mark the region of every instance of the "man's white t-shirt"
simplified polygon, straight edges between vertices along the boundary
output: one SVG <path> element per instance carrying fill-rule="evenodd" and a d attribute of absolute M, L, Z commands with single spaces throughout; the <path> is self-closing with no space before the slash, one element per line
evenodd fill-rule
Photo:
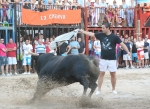
<path fill-rule="evenodd" d="M 97 47 L 101 47 L 100 41 L 96 41 L 98 40 L 94 41 L 94 46 Z M 96 48 L 95 51 L 97 52 L 101 52 L 101 48 Z"/>
<path fill-rule="evenodd" d="M 139 42 L 140 41 L 136 42 L 136 45 L 139 46 L 143 46 L 144 48 L 144 42 L 143 41 Z M 137 48 L 137 50 L 143 50 L 143 48 Z"/>
<path fill-rule="evenodd" d="M 26 45 L 25 43 L 23 46 L 24 56 L 27 57 L 31 57 L 31 55 L 25 55 L 29 53 L 29 50 L 30 52 L 33 48 L 31 44 Z"/>

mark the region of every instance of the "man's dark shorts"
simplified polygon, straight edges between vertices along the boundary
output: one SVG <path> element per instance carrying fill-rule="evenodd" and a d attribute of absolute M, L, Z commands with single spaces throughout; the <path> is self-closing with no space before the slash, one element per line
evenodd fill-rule
<path fill-rule="evenodd" d="M 1 66 L 8 65 L 8 61 L 6 56 L 0 56 L 0 64 Z"/>

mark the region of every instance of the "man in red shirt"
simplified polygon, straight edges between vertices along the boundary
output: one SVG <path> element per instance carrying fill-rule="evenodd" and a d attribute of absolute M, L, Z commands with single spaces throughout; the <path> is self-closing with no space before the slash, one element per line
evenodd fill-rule
<path fill-rule="evenodd" d="M 9 42 L 6 46 L 8 53 L 7 52 L 8 58 L 8 63 L 10 71 L 10 75 L 12 75 L 12 65 L 14 65 L 15 75 L 17 75 L 16 68 L 17 61 L 16 58 L 16 43 L 14 43 L 12 37 L 11 39 L 10 37 Z"/>

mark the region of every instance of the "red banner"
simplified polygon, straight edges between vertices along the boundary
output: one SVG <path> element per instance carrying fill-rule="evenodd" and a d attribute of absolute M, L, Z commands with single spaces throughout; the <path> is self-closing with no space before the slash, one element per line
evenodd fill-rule
<path fill-rule="evenodd" d="M 26 9 L 23 8 L 22 11 L 22 23 L 28 24 L 31 25 L 42 25 L 57 24 L 72 24 L 81 23 L 81 12 L 80 8 L 79 10 L 50 10 L 42 12 L 38 12 Z"/>

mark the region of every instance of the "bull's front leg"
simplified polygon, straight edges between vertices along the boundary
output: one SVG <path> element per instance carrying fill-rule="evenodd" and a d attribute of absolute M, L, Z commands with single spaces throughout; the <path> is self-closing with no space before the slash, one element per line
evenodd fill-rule
<path fill-rule="evenodd" d="M 89 84 L 89 88 L 91 88 L 91 90 L 89 94 L 90 99 L 92 95 L 97 87 L 97 86 L 96 82 L 95 82 L 91 80 Z"/>
<path fill-rule="evenodd" d="M 49 91 L 51 90 L 49 89 L 52 89 L 50 84 L 49 83 L 48 79 L 44 78 L 40 79 L 39 79 L 37 83 L 36 91 L 33 97 L 30 101 L 32 102 L 33 101 L 34 102 L 36 100 L 40 100 L 42 96 L 43 96 Z"/>
<path fill-rule="evenodd" d="M 88 88 L 89 86 L 89 82 L 87 78 L 85 77 L 81 77 L 81 81 L 79 82 L 83 85 L 84 89 L 83 92 L 83 96 L 85 96 Z"/>

